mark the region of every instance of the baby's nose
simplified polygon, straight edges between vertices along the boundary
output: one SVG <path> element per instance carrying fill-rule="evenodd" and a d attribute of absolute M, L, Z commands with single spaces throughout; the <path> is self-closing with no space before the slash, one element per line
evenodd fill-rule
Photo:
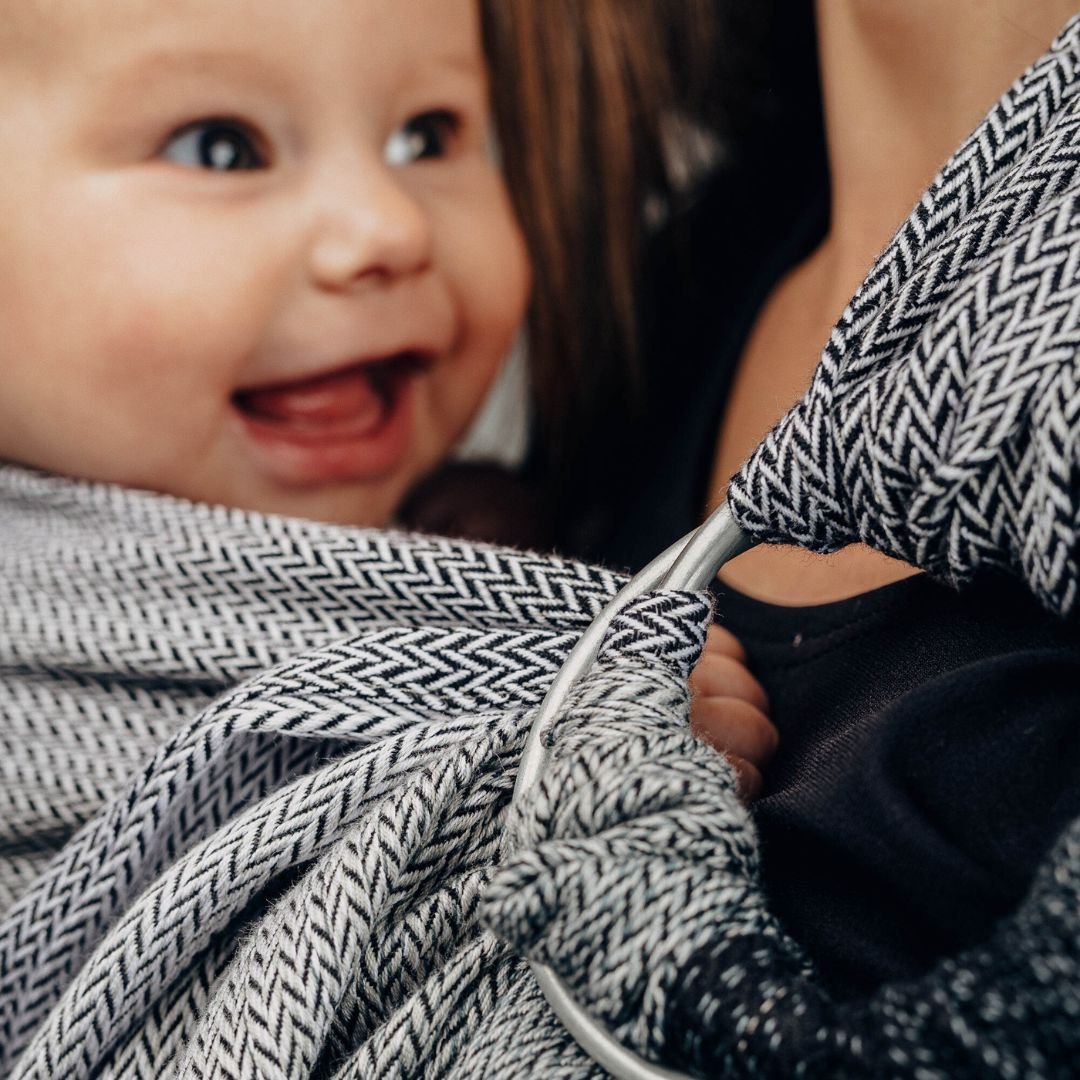
<path fill-rule="evenodd" d="M 348 288 L 359 280 L 372 276 L 391 278 L 415 273 L 427 267 L 431 257 L 432 233 L 430 217 L 423 204 L 408 191 L 392 168 L 374 160 L 357 169 L 336 175 L 324 188 L 309 257 L 312 278 L 319 287 L 331 289 Z"/>

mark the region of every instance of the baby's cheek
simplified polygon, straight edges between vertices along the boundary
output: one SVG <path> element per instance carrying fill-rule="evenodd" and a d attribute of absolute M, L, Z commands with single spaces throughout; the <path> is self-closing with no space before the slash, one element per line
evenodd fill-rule
<path fill-rule="evenodd" d="M 226 401 L 238 384 L 244 363 L 251 359 L 253 334 L 245 322 L 225 309 L 222 295 L 207 294 L 204 288 L 184 289 L 166 281 L 157 289 L 144 279 L 138 287 L 131 288 L 122 302 L 107 305 L 87 335 L 96 341 L 96 365 L 102 388 L 117 396 L 116 400 L 163 401 L 171 408 L 198 409 L 211 400 Z"/>
<path fill-rule="evenodd" d="M 112 298 L 99 294 L 97 305 L 83 305 L 68 323 L 59 365 L 65 386 L 62 409 L 74 456 L 61 469 L 96 479 L 162 490 L 174 489 L 177 475 L 193 469 L 200 451 L 213 442 L 229 398 L 230 362 L 220 350 L 230 343 L 220 335 L 209 335 L 197 316 L 180 317 L 177 301 L 167 290 L 146 289 L 147 281 L 132 277 L 130 288 Z"/>
<path fill-rule="evenodd" d="M 499 231 L 500 244 L 492 246 L 492 257 L 489 261 L 478 257 L 478 276 L 484 279 L 480 289 L 487 300 L 488 318 L 493 332 L 500 335 L 505 344 L 514 338 L 524 321 L 532 291 L 532 269 L 523 235 L 514 219 L 510 216 Z"/>
<path fill-rule="evenodd" d="M 469 189 L 469 197 L 439 208 L 442 221 L 438 257 L 455 284 L 473 334 L 493 344 L 497 352 L 507 346 L 523 323 L 532 287 L 532 272 L 524 237 L 500 178 L 494 170 L 483 172 Z"/>
<path fill-rule="evenodd" d="M 463 434 L 476 415 L 510 351 L 524 321 L 531 287 L 531 271 L 523 237 L 496 173 L 484 171 L 466 192 L 430 208 L 436 220 L 434 265 L 456 311 L 458 338 L 453 354 L 445 360 L 428 388 L 426 405 L 427 421 L 419 426 L 423 432 L 425 469 L 437 463 Z"/>
<path fill-rule="evenodd" d="M 0 292 L 0 373 L 0 457 L 53 471 L 80 472 L 80 462 L 97 460 L 97 447 L 109 439 L 108 428 L 112 421 L 111 410 L 103 407 L 103 387 L 108 385 L 110 373 L 99 336 L 110 314 L 89 280 L 81 290 L 73 288 L 63 274 L 48 274 L 48 259 L 43 257 L 36 279 L 13 268 Z"/>
<path fill-rule="evenodd" d="M 108 241 L 98 268 L 96 291 L 103 316 L 95 333 L 102 358 L 116 379 L 128 378 L 164 388 L 199 387 L 221 394 L 235 388 L 245 363 L 249 363 L 277 298 L 272 279 L 280 261 L 262 245 L 257 259 L 252 253 L 254 231 L 245 237 L 237 226 L 215 228 L 216 218 L 205 226 L 183 211 L 136 214 L 101 239 Z"/>
<path fill-rule="evenodd" d="M 116 387 L 134 386 L 145 381 L 150 381 L 168 372 L 168 357 L 175 355 L 177 342 L 173 341 L 170 323 L 171 312 L 162 304 L 131 295 L 121 304 L 110 306 L 98 321 L 95 336 L 98 343 L 97 359 L 102 369 L 103 380 Z"/>

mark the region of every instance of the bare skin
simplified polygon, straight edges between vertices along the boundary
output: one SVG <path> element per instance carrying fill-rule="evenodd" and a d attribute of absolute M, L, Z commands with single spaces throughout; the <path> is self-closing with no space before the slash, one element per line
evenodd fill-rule
<path fill-rule="evenodd" d="M 741 359 L 717 444 L 710 510 L 719 503 L 728 481 L 764 435 L 805 390 L 830 329 L 873 262 L 953 150 L 1022 71 L 1043 53 L 1055 34 L 1080 7 L 1076 0 L 818 0 L 817 11 L 829 162 L 832 185 L 831 230 L 817 250 L 780 282 L 761 312 Z M 831 556 L 814 556 L 792 547 L 763 547 L 743 556 L 720 573 L 723 580 L 757 599 L 796 606 L 840 600 L 918 573 L 911 567 L 857 545 Z"/>
<path fill-rule="evenodd" d="M 704 652 L 691 677 L 690 683 L 692 695 L 691 730 L 699 739 L 725 754 L 731 762 L 737 777 L 739 794 L 745 802 L 756 798 L 763 790 L 763 770 L 774 755 L 779 741 L 778 732 L 768 717 L 768 699 L 764 690 L 747 668 L 745 651 L 735 636 L 721 626 L 710 627 Z"/>

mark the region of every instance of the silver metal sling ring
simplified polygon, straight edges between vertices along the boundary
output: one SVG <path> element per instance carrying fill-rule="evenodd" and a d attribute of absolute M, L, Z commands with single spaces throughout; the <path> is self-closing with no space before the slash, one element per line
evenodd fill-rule
<path fill-rule="evenodd" d="M 657 589 L 696 591 L 707 588 L 722 565 L 755 545 L 741 529 L 725 502 L 700 527 L 669 548 L 633 577 L 591 624 L 567 658 L 541 706 L 526 743 L 512 799 L 511 811 L 521 806 L 536 785 L 549 755 L 546 735 L 560 713 L 574 684 L 591 668 L 610 622 L 629 602 L 643 594 Z M 529 961 L 534 977 L 554 1012 L 581 1048 L 595 1061 L 618 1080 L 686 1080 L 685 1075 L 648 1062 L 619 1043 L 603 1024 L 594 1019 L 576 1002 L 565 982 L 547 965 Z"/>

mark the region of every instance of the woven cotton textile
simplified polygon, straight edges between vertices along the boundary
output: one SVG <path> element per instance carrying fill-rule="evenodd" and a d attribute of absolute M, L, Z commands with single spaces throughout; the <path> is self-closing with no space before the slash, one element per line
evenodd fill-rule
<path fill-rule="evenodd" d="M 553 759 L 528 807 L 506 820 L 525 729 L 571 644 L 620 583 L 613 575 L 567 561 L 442 541 L 335 528 L 206 507 L 0 467 L 0 919 L 0 1075 L 27 1077 L 518 1077 L 591 1078 L 598 1074 L 548 1011 L 521 957 L 547 962 L 628 1047 L 701 1076 L 1073 1076 L 1080 1057 L 1080 822 L 1060 837 L 1023 903 L 986 944 L 860 1002 L 834 1002 L 770 913 L 758 880 L 756 839 L 725 760 L 688 736 L 686 679 L 710 616 L 703 597 L 673 592 L 645 596 L 624 611 L 552 733 Z M 757 537 L 827 549 L 858 537 L 960 584 L 985 567 L 1017 572 L 1051 610 L 1074 614 L 1078 597 L 1078 347 L 1080 343 L 1080 21 L 1075 21 L 957 154 L 880 261 L 837 329 L 807 399 L 778 427 L 731 486 L 738 520 Z M 518 845 L 500 862 L 504 828 Z"/>
<path fill-rule="evenodd" d="M 0 1072 L 17 1077 L 523 1076 L 591 1076 L 597 1073 L 551 1015 L 520 958 L 480 926 L 477 912 L 501 847 L 505 812 L 531 715 L 571 645 L 621 579 L 575 563 L 436 540 L 356 531 L 201 507 L 159 496 L 58 479 L 10 467 L 0 469 L 0 521 L 12 542 L 0 551 L 0 701 L 6 722 L 0 730 L 0 881 L 13 902 L 0 924 Z M 643 599 L 612 628 L 627 672 L 602 669 L 610 736 L 660 765 L 672 754 L 722 780 L 714 795 L 744 825 L 725 762 L 686 733 L 687 672 L 699 653 L 711 610 L 702 597 L 673 594 Z M 644 653 L 661 657 L 665 677 L 658 688 L 633 677 Z M 631 700 L 641 714 L 610 727 L 612 705 Z M 52 854 L 52 862 L 27 886 L 27 869 Z M 656 837 L 678 837 L 677 822 L 659 823 Z"/>
<path fill-rule="evenodd" d="M 1080 609 L 1080 19 L 1073 19 L 1046 55 L 1017 82 L 946 166 L 876 264 L 831 336 L 809 390 L 733 479 L 727 495 L 736 519 L 755 539 L 830 551 L 858 539 L 960 586 L 986 570 L 1018 575 L 1049 610 L 1073 618 Z M 625 873 L 618 858 L 641 817 L 654 823 L 651 799 L 637 800 L 647 769 L 574 727 L 555 748 L 566 756 L 516 827 L 524 843 L 487 892 L 487 918 L 516 948 L 556 969 L 589 1011 L 642 1053 L 696 1075 L 983 1077 L 1072 1077 L 1080 1067 L 1080 821 L 1069 826 L 1039 872 L 1025 901 L 984 946 L 943 961 L 923 978 L 884 987 L 866 1000 L 842 1004 L 830 998 L 769 913 L 731 810 L 687 813 L 679 840 L 636 849 L 650 864 Z M 687 925 L 652 892 L 647 914 L 635 886 L 677 876 L 713 863 L 691 895 L 703 903 Z M 665 805 L 664 818 L 707 800 L 713 788 L 694 785 L 707 766 L 694 764 L 681 800 Z M 649 940 L 646 960 L 622 952 L 623 942 Z"/>
<path fill-rule="evenodd" d="M 345 1032 L 377 1024 L 462 938 L 495 855 L 523 726 L 575 637 L 616 587 L 614 576 L 572 563 L 431 540 L 415 540 L 192 506 L 177 500 L 60 480 L 8 468 L 0 470 L 0 664 L 0 888 L 8 911 L 0 927 L 0 1074 L 156 1076 L 199 1029 L 214 1069 L 230 1075 L 230 1058 L 218 1048 L 223 1012 L 204 1013 L 228 994 L 228 982 L 213 992 L 249 923 L 298 966 L 294 976 L 328 1024 L 354 1009 Z M 232 1061 L 245 1076 L 297 1075 L 324 1051 L 313 1011 L 303 1008 L 292 1017 L 306 1037 L 271 1063 L 259 1056 Z M 343 877 L 352 889 L 319 927 L 286 915 L 294 906 L 309 920 Z M 377 947 L 364 937 L 362 907 L 383 923 Z M 409 934 L 422 936 L 431 953 L 410 956 Z M 340 985 L 324 984 L 319 971 L 334 965 Z M 59 856 L 27 892 L 31 877 L 59 849 Z M 412 922 L 387 937 L 386 925 L 407 916 Z M 301 958 L 299 941 L 328 951 Z M 472 958 L 483 974 L 494 964 L 481 953 Z"/>

